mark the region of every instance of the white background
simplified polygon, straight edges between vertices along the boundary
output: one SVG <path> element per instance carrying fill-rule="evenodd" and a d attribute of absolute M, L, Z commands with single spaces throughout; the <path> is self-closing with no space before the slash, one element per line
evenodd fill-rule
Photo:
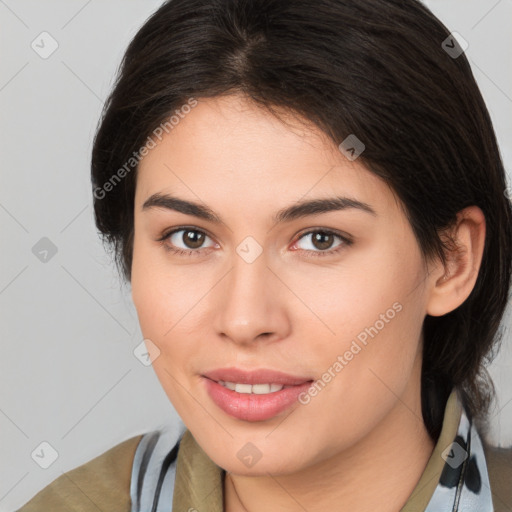
<path fill-rule="evenodd" d="M 0 224 L 2 235 L 0 270 L 1 353 L 0 369 L 0 512 L 12 511 L 61 474 L 130 437 L 179 420 L 151 368 L 142 365 L 132 352 L 142 340 L 128 287 L 122 287 L 114 267 L 99 241 L 93 221 L 89 171 L 91 143 L 100 112 L 125 47 L 143 22 L 162 3 L 158 0 L 0 0 L 0 63 L 1 153 Z M 459 32 L 470 44 L 466 52 L 491 114 L 508 171 L 512 164 L 512 30 L 512 0 L 431 0 L 426 3 L 451 30 Z M 512 445 L 512 344 L 509 330 L 501 353 L 491 367 L 499 397 L 491 440 L 497 444 Z M 48 469 L 39 468 L 30 455 L 43 441 L 50 443 L 60 455 Z M 58 42 L 58 50 L 44 60 L 30 46 L 42 31 L 46 31 Z M 45 236 L 57 247 L 57 253 L 44 264 L 33 254 L 32 247 Z"/>

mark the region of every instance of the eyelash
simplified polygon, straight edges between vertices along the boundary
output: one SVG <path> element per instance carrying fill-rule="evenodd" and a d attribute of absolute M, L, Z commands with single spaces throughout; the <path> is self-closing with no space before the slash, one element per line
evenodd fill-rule
<path fill-rule="evenodd" d="M 336 231 L 316 228 L 305 232 L 299 235 L 294 244 L 308 235 L 316 233 L 321 233 L 325 235 L 333 235 L 341 240 L 343 243 L 339 245 L 334 249 L 322 251 L 313 251 L 301 249 L 298 250 L 307 253 L 307 257 L 320 257 L 331 256 L 352 245 L 353 241 L 348 235 L 344 235 Z M 177 255 L 186 256 L 201 255 L 205 248 L 194 250 L 186 250 L 174 247 L 167 243 L 168 239 L 174 234 L 181 231 L 186 231 L 199 233 L 211 238 L 209 235 L 202 230 L 190 227 L 180 227 L 164 233 L 157 241 L 163 245 L 164 249 Z"/>

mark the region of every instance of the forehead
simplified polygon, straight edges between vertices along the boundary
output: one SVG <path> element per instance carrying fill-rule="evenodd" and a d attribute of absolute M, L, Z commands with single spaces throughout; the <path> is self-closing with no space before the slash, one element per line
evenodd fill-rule
<path fill-rule="evenodd" d="M 271 113 L 238 95 L 198 99 L 197 105 L 184 114 L 168 133 L 164 133 L 156 145 L 138 164 L 136 203 L 140 205 L 149 195 L 161 192 L 177 193 L 195 199 L 208 197 L 214 202 L 239 201 L 247 206 L 248 200 L 256 205 L 271 201 L 277 205 L 283 202 L 297 201 L 306 196 L 341 194 L 351 196 L 365 202 L 381 203 L 378 209 L 392 207 L 395 201 L 386 184 L 357 161 L 349 161 L 335 143 L 311 122 L 280 110 L 278 119 Z"/>

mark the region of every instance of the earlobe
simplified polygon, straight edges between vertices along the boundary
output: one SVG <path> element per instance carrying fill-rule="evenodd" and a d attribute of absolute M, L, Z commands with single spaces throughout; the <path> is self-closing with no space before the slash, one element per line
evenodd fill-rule
<path fill-rule="evenodd" d="M 432 316 L 442 316 L 456 309 L 468 298 L 475 285 L 479 273 L 485 242 L 485 218 L 481 209 L 476 206 L 471 206 L 457 213 L 457 223 L 450 233 L 453 243 L 449 243 L 449 249 L 446 254 L 446 265 L 440 268 L 442 275 L 432 273 L 432 284 L 430 294 L 428 299 L 426 313 Z"/>

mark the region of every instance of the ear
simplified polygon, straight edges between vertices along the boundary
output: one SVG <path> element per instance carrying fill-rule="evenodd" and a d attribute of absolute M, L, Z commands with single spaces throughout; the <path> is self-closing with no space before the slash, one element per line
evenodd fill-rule
<path fill-rule="evenodd" d="M 442 316 L 454 310 L 465 301 L 473 289 L 477 279 L 482 259 L 485 241 L 486 226 L 483 212 L 476 206 L 466 207 L 458 213 L 455 227 L 450 230 L 450 235 L 453 241 L 449 250 L 446 254 L 446 266 L 440 260 L 430 275 L 431 279 L 430 293 L 427 302 L 426 313 L 432 316 Z"/>

